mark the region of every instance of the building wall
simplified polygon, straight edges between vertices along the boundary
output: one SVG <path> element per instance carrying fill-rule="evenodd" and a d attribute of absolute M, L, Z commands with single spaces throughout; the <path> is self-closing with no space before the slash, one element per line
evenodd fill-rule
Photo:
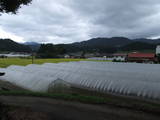
<path fill-rule="evenodd" d="M 151 61 L 155 61 L 155 58 L 137 58 L 139 57 L 135 58 L 136 57 L 133 58 L 131 57 L 126 60 L 128 61 L 135 62 L 142 61 L 140 62 Z"/>
<path fill-rule="evenodd" d="M 156 54 L 160 54 L 160 45 L 158 45 L 156 49 Z"/>
<path fill-rule="evenodd" d="M 125 61 L 126 57 L 122 56 L 114 56 L 113 60 L 114 58 L 114 60 Z"/>

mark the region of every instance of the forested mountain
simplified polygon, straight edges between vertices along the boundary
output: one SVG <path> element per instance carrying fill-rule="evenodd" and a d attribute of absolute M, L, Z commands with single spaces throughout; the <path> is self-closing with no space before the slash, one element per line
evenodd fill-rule
<path fill-rule="evenodd" d="M 55 44 L 46 45 L 46 47 L 43 43 L 43 47 L 41 44 L 33 42 L 29 42 L 22 44 L 17 43 L 9 39 L 0 39 L 0 51 L 19 52 L 31 52 L 31 50 L 36 51 L 37 51 L 40 53 L 50 54 L 49 52 L 56 54 L 70 53 L 79 52 L 90 52 L 109 53 L 114 53 L 120 51 L 134 51 L 153 50 L 151 51 L 155 50 L 156 46 L 156 45 L 160 44 L 160 39 L 158 39 L 154 40 L 141 38 L 142 39 L 130 39 L 123 37 L 114 37 L 112 38 L 94 38 L 86 41 L 71 43 L 73 44 L 63 44 L 53 45 Z M 48 49 L 46 48 L 49 47 Z M 40 51 L 39 49 L 40 47 Z M 48 51 L 45 51 L 46 50 Z"/>
<path fill-rule="evenodd" d="M 140 50 L 138 51 L 145 50 L 155 50 L 157 44 L 160 44 L 160 39 L 153 40 L 151 39 L 130 39 L 123 37 L 115 37 L 111 38 L 94 38 L 86 41 L 73 43 L 72 44 L 68 44 L 64 45 L 64 46 L 68 53 L 69 52 L 75 52 L 82 51 L 93 52 L 108 53 L 112 53 L 120 51 L 125 51 Z"/>
<path fill-rule="evenodd" d="M 137 39 L 133 39 L 134 41 L 147 43 L 154 44 L 160 44 L 160 39 L 153 39 L 155 40 L 151 39 L 141 38 Z"/>
<path fill-rule="evenodd" d="M 91 48 L 104 46 L 107 47 L 118 47 L 131 43 L 132 41 L 127 38 L 123 37 L 115 37 L 111 38 L 95 38 L 85 41 L 74 43 L 71 45 L 79 46 L 84 47 L 82 46 L 93 47 Z"/>
<path fill-rule="evenodd" d="M 120 48 L 122 52 L 123 51 L 138 51 L 151 50 L 156 50 L 156 46 L 158 46 L 156 44 L 152 44 L 143 42 L 134 42 L 129 44 L 128 44 Z"/>
<path fill-rule="evenodd" d="M 116 49 L 123 46 L 133 42 L 134 41 L 129 40 L 128 38 L 120 37 L 115 37 L 111 38 L 94 38 L 86 41 L 78 42 L 70 44 L 65 44 L 63 45 L 67 51 L 68 52 L 76 52 L 80 51 L 93 52 L 105 52 L 112 53 L 116 51 Z"/>
<path fill-rule="evenodd" d="M 26 45 L 30 47 L 32 51 L 36 52 L 37 51 L 38 51 L 41 45 L 42 44 L 40 44 L 36 42 L 25 42 L 24 45 Z"/>
<path fill-rule="evenodd" d="M 0 39 L 0 52 L 31 52 L 31 51 L 30 47 L 22 44 L 20 44 L 9 39 Z"/>

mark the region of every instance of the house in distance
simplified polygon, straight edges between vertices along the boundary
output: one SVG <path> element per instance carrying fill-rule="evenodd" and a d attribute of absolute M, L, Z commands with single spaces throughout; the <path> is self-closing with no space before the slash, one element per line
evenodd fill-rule
<path fill-rule="evenodd" d="M 145 63 L 146 62 L 147 63 L 151 62 L 149 63 L 153 63 L 157 61 L 156 56 L 154 53 L 139 53 L 135 52 L 133 53 L 129 53 L 127 57 L 127 62 L 134 62 L 141 63 Z"/>
<path fill-rule="evenodd" d="M 160 45 L 158 45 L 156 49 L 156 55 L 160 54 Z"/>

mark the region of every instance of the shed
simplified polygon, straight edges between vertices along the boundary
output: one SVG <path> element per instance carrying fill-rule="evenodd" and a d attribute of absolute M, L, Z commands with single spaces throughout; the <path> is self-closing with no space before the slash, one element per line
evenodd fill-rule
<path fill-rule="evenodd" d="M 153 53 L 129 53 L 127 59 L 128 62 L 140 62 L 138 63 L 147 62 L 155 62 L 156 60 L 156 55 Z"/>

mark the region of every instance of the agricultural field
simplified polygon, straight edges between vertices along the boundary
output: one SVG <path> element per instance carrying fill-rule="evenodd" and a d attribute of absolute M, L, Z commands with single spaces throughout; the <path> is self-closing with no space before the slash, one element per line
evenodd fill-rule
<path fill-rule="evenodd" d="M 22 58 L 0 58 L 0 67 L 3 68 L 7 67 L 11 65 L 17 65 L 26 66 L 24 65 L 32 64 L 32 59 Z M 34 64 L 38 64 L 49 63 L 54 63 L 65 62 L 80 61 L 84 61 L 87 59 L 34 59 Z"/>
<path fill-rule="evenodd" d="M 150 64 L 125 63 L 99 62 L 94 62 L 98 60 L 76 59 L 36 59 L 33 63 L 38 64 L 47 63 L 42 65 L 30 65 L 25 67 L 21 66 L 11 66 L 5 69 L 0 67 L 0 71 L 5 72 L 6 76 L 1 76 L 0 87 L 0 114 L 3 114 L 2 118 L 7 116 L 11 117 L 10 120 L 14 120 L 13 116 L 17 118 L 19 117 L 24 118 L 28 117 L 28 113 L 36 119 L 42 120 L 35 115 L 42 115 L 41 112 L 47 114 L 43 114 L 42 119 L 49 120 L 49 118 L 45 118 L 45 115 L 51 117 L 57 117 L 57 119 L 63 119 L 90 120 L 88 119 L 96 120 L 100 118 L 106 119 L 110 118 L 113 120 L 122 120 L 126 119 L 135 120 L 158 120 L 160 117 L 159 86 L 159 66 Z M 0 63 L 1 67 L 6 67 L 10 65 L 27 65 L 32 63 L 32 59 L 11 58 L 13 59 L 0 59 Z M 51 64 L 54 63 L 58 63 L 59 62 L 67 62 L 69 63 Z M 68 113 L 63 115 L 64 111 L 68 111 Z M 82 61 L 80 62 L 70 62 L 72 61 Z M 69 116 L 67 115 L 71 113 L 75 113 Z M 15 105 L 20 106 L 20 107 L 13 106 Z M 10 114 L 12 113 L 18 113 L 16 114 Z M 18 116 L 20 112 L 21 116 Z"/>
<path fill-rule="evenodd" d="M 4 68 L 9 66 L 12 65 L 19 65 L 23 66 L 27 65 L 32 64 L 32 59 L 30 58 L 0 58 L 0 68 Z M 55 63 L 66 62 L 81 61 L 90 61 L 103 62 L 100 60 L 96 60 L 82 59 L 34 59 L 34 64 L 38 64 L 49 63 Z M 112 62 L 108 60 L 107 60 L 104 62 Z"/>
<path fill-rule="evenodd" d="M 8 81 L 32 91 L 45 92 L 52 90 L 53 86 L 57 84 L 62 84 L 68 88 L 68 86 L 73 86 L 83 88 L 85 88 L 107 93 L 107 92 L 116 93 L 120 94 L 125 95 L 149 98 L 160 99 L 160 93 L 159 95 L 160 89 L 159 90 L 160 81 L 159 83 L 160 75 L 159 77 L 160 66 L 158 65 L 149 64 L 127 63 L 100 62 L 83 61 L 79 62 L 69 62 L 56 64 L 50 63 L 46 63 L 42 65 L 31 65 L 23 67 L 21 66 L 11 66 L 5 69 L 0 69 L 0 70 L 8 75 L 2 76 L 1 79 Z"/>

